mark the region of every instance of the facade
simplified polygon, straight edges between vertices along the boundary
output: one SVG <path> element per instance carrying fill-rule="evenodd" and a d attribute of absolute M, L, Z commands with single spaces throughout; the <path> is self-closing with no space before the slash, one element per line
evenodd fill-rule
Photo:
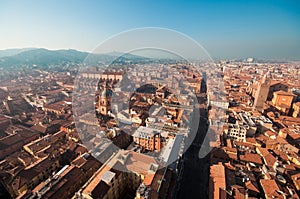
<path fill-rule="evenodd" d="M 109 72 L 103 71 L 105 72 L 100 73 L 102 72 L 96 73 L 82 73 L 82 77 L 89 79 L 97 79 L 113 81 L 121 81 L 123 77 L 123 72 Z"/>

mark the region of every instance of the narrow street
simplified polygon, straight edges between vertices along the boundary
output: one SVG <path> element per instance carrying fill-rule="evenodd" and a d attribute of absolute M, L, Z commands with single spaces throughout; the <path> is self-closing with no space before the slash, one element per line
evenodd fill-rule
<path fill-rule="evenodd" d="M 178 179 L 176 189 L 174 193 L 173 198 L 178 199 L 193 199 L 208 198 L 208 189 L 209 167 L 209 154 L 205 158 L 199 159 L 198 155 L 200 148 L 206 134 L 207 128 L 207 115 L 203 107 L 200 111 L 200 116 L 199 127 L 196 135 L 191 146 L 187 150 L 184 155 L 182 165 L 182 169 Z M 206 101 L 206 86 L 204 81 L 202 84 L 200 96 L 198 98 L 199 104 L 204 104 Z"/>

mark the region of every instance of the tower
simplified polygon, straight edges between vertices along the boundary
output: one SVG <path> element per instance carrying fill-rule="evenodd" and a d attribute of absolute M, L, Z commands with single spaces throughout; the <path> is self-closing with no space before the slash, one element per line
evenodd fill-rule
<path fill-rule="evenodd" d="M 111 112 L 111 105 L 112 95 L 112 91 L 109 89 L 105 87 L 103 91 L 101 93 L 99 100 L 99 109 L 101 114 L 103 115 L 107 115 L 110 110 Z"/>
<path fill-rule="evenodd" d="M 267 77 L 268 73 L 266 73 L 259 84 L 258 89 L 255 94 L 254 106 L 258 111 L 262 112 L 264 107 L 264 104 L 267 99 L 267 98 L 269 91 L 270 83 Z"/>

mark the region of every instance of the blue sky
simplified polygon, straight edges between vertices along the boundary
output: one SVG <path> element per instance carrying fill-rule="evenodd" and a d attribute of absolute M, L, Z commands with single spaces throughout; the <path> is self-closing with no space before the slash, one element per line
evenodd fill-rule
<path fill-rule="evenodd" d="M 247 1 L 242 0 L 230 1 L 217 0 L 205 1 L 179 1 L 175 0 L 163 1 L 146 0 L 94 1 L 72 0 L 66 1 L 34 0 L 18 1 L 10 0 L 4 1 L 0 0 L 0 49 L 31 47 L 41 47 L 51 49 L 66 49 L 70 48 L 85 51 L 91 51 L 101 42 L 113 35 L 132 28 L 151 27 L 160 27 L 173 29 L 181 32 L 195 39 L 209 52 L 212 57 L 221 58 L 242 58 L 246 57 L 275 58 L 300 59 L 300 1 L 259 0 Z"/>

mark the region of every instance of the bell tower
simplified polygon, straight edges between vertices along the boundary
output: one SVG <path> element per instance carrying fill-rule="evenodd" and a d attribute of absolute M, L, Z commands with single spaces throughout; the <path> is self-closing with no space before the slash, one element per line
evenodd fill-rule
<path fill-rule="evenodd" d="M 267 94 L 268 96 L 270 86 L 270 82 L 268 76 L 269 73 L 266 73 L 262 79 L 259 83 L 258 89 L 255 95 L 254 106 L 258 111 L 262 112 L 264 107 L 264 104 L 267 99 Z"/>
<path fill-rule="evenodd" d="M 112 95 L 112 91 L 108 88 L 105 87 L 103 91 L 101 93 L 99 100 L 99 109 L 101 114 L 103 115 L 107 115 L 110 110 L 111 112 L 111 105 Z"/>

